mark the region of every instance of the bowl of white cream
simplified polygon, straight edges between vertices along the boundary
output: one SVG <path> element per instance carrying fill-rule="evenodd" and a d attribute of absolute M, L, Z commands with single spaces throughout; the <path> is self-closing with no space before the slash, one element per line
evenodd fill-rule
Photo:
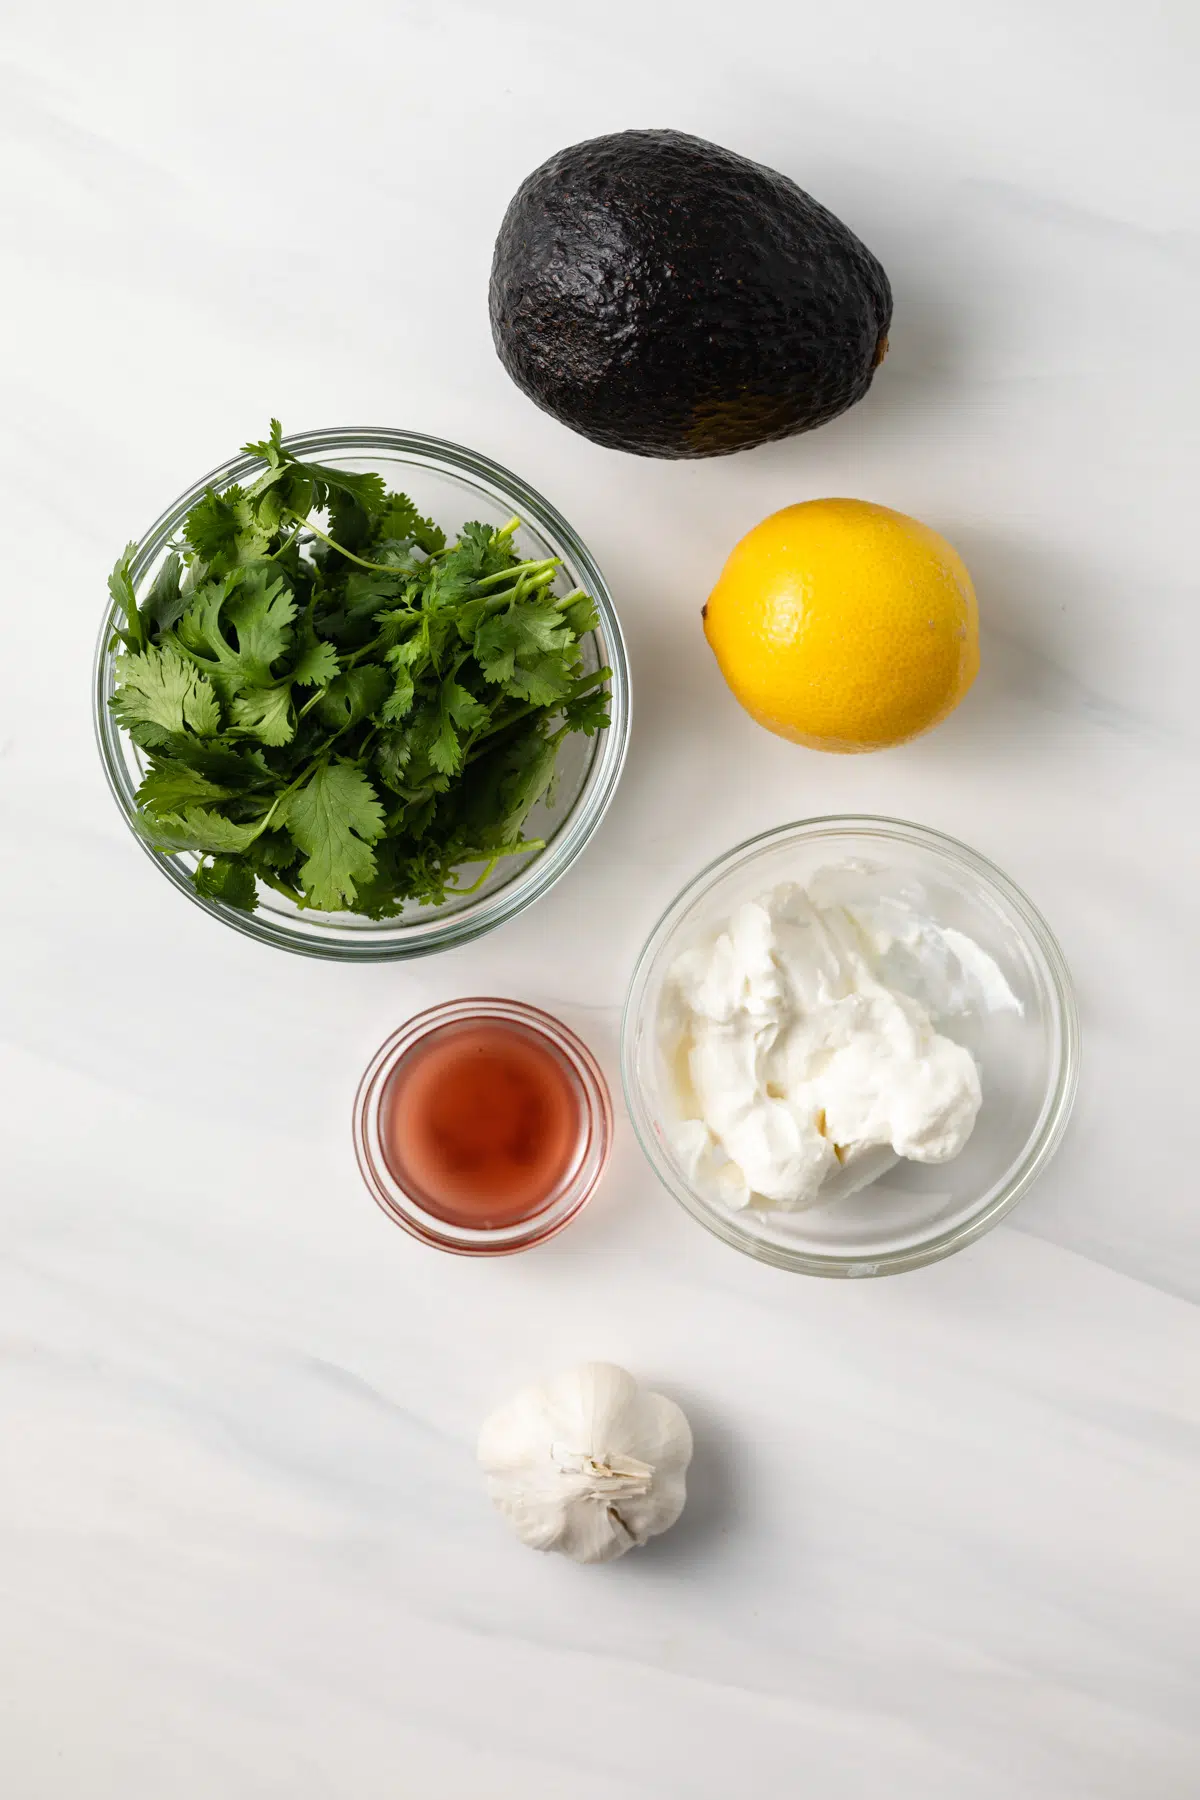
<path fill-rule="evenodd" d="M 962 843 L 920 826 L 883 818 L 846 816 L 790 824 L 738 846 L 691 881 L 657 924 L 635 968 L 625 1012 L 622 1055 L 627 1105 L 642 1147 L 664 1184 L 691 1213 L 725 1241 L 763 1261 L 815 1275 L 872 1276 L 922 1266 L 971 1243 L 1016 1204 L 1051 1157 L 1067 1124 L 1077 1083 L 1079 1030 L 1071 979 L 1058 943 L 1038 910 L 998 868 Z"/>

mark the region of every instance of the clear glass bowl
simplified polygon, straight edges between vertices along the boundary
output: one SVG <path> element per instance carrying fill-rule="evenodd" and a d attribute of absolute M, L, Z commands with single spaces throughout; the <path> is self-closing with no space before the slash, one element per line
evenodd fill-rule
<path fill-rule="evenodd" d="M 190 877 L 196 858 L 156 851 L 137 833 L 139 845 L 178 889 L 204 910 L 252 938 L 303 954 L 352 961 L 406 959 L 467 942 L 512 917 L 545 893 L 579 855 L 610 803 L 623 766 L 630 728 L 630 676 L 622 633 L 607 585 L 586 547 L 552 506 L 519 478 L 470 449 L 404 431 L 384 429 L 330 429 L 289 437 L 284 443 L 297 455 L 353 471 L 377 471 L 452 535 L 470 518 L 499 526 L 517 513 L 523 523 L 514 541 L 525 556 L 561 558 L 560 592 L 579 585 L 595 599 L 601 623 L 583 647 L 586 668 L 611 667 L 611 725 L 590 739 L 575 733 L 561 745 L 555 794 L 531 813 L 526 829 L 547 841 L 543 851 L 503 861 L 478 891 L 436 906 L 413 906 L 396 919 L 378 922 L 344 913 L 330 914 L 297 909 L 284 897 L 264 890 L 253 914 L 199 896 Z M 132 829 L 136 815 L 135 794 L 145 769 L 142 754 L 115 722 L 108 702 L 115 686 L 114 608 L 103 621 L 95 664 L 94 713 L 98 743 L 110 786 Z M 255 479 L 264 465 L 243 454 L 209 473 L 178 499 L 141 539 L 132 568 L 139 597 L 148 589 L 189 511 L 206 490 Z"/>
<path fill-rule="evenodd" d="M 525 1003 L 489 998 L 472 998 L 436 1006 L 408 1021 L 381 1046 L 363 1076 L 354 1104 L 353 1131 L 356 1157 L 365 1183 L 380 1207 L 396 1223 L 426 1245 L 456 1254 L 478 1256 L 516 1253 L 549 1240 L 574 1219 L 595 1191 L 607 1165 L 612 1143 L 612 1109 L 607 1083 L 590 1050 L 561 1021 Z M 451 1026 L 491 1022 L 509 1026 L 533 1037 L 553 1056 L 578 1101 L 579 1135 L 568 1167 L 536 1213 L 510 1224 L 477 1228 L 450 1221 L 429 1210 L 391 1167 L 387 1156 L 385 1116 L 392 1078 L 398 1068 L 423 1041 Z"/>
<path fill-rule="evenodd" d="M 926 828 L 882 817 L 821 818 L 784 826 L 740 845 L 698 874 L 667 910 L 649 938 L 633 974 L 623 1022 L 622 1067 L 628 1109 L 642 1148 L 661 1180 L 690 1213 L 725 1242 L 762 1261 L 809 1274 L 858 1278 L 893 1273 L 935 1262 L 977 1239 L 1016 1204 L 1049 1161 L 1065 1129 L 1078 1083 L 1079 1027 L 1071 979 L 1061 950 L 1039 911 L 996 866 L 963 844 Z M 935 1023 L 971 1050 L 981 1070 L 983 1103 L 973 1134 L 957 1159 L 936 1166 L 900 1160 L 868 1187 L 801 1212 L 732 1209 L 690 1182 L 672 1148 L 668 1131 L 677 1115 L 656 1025 L 664 981 L 677 956 L 724 921 L 735 907 L 783 881 L 807 882 L 823 867 L 864 864 L 887 893 L 918 900 L 927 916 L 970 937 L 996 962 L 1022 1009 Z"/>

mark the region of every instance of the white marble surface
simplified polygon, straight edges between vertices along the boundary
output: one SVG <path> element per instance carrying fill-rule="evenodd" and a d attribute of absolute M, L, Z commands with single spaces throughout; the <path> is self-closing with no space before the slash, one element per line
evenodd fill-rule
<path fill-rule="evenodd" d="M 51 0 L 5 11 L 0 58 L 4 331 L 0 365 L 0 452 L 6 520 L 0 761 L 3 1190 L 0 1268 L 0 1788 L 14 1800 L 606 1800 L 879 1800 L 1180 1800 L 1199 1792 L 1200 1216 L 1196 1192 L 1197 772 L 1195 13 L 1187 0 L 936 0 L 833 6 L 369 0 L 181 6 Z M 531 914 L 475 947 L 410 969 L 307 966 L 235 937 L 184 904 L 137 851 L 104 788 L 91 740 L 87 675 L 106 572 L 122 542 L 276 411 L 287 425 L 402 423 L 473 444 L 523 472 L 574 520 L 610 576 L 632 644 L 639 714 L 625 785 L 586 859 Z M 896 812 L 967 837 L 1024 883 L 1058 929 L 1079 981 L 1087 1060 L 1075 1124 L 1054 1166 L 1007 1226 L 949 1264 L 886 1283 L 826 1284 L 756 1268 L 698 1230 L 651 1180 L 625 1127 L 604 1193 L 580 1225 L 543 1251 L 489 1267 L 438 1258 L 392 1229 L 358 1185 L 346 1123 L 357 1072 L 384 1033 L 425 1002 L 496 987 L 562 1012 L 615 1072 L 616 1013 L 633 954 L 661 904 L 699 863 L 757 827 L 831 809 Z M 790 171 L 864 235 L 897 291 L 892 352 L 867 403 L 821 433 L 728 462 L 655 466 L 597 450 L 533 410 L 494 360 L 484 306 L 492 234 L 515 183 L 561 144 L 633 123 L 690 128 Z M 949 534 L 976 574 L 985 619 L 982 679 L 952 722 L 904 752 L 848 761 L 807 755 L 759 733 L 726 697 L 697 628 L 697 609 L 732 540 L 780 503 L 847 492 L 912 510 Z M 522 1551 L 484 1505 L 471 1458 L 479 1418 L 514 1382 L 587 1354 L 622 1360 L 690 1406 L 699 1436 L 692 1508 L 673 1538 L 611 1570 L 581 1571 Z"/>

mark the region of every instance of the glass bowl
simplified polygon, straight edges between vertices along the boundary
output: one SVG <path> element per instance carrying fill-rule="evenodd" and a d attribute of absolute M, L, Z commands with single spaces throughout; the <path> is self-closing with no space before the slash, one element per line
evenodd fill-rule
<path fill-rule="evenodd" d="M 1016 1205 L 1051 1158 L 1067 1124 L 1077 1085 L 1080 1031 L 1070 975 L 1059 946 L 1038 910 L 994 864 L 954 839 L 913 824 L 877 817 L 830 817 L 783 826 L 740 845 L 699 873 L 668 908 L 644 947 L 633 975 L 623 1020 L 622 1065 L 627 1106 L 641 1146 L 663 1183 L 690 1213 L 725 1242 L 762 1261 L 808 1274 L 855 1277 L 889 1274 L 929 1264 L 973 1242 Z M 956 1159 L 936 1166 L 900 1160 L 861 1190 L 796 1212 L 727 1206 L 692 1183 L 671 1144 L 671 1128 L 679 1117 L 656 1027 L 664 981 L 677 956 L 725 921 L 735 907 L 787 879 L 805 883 L 823 869 L 849 864 L 862 869 L 874 892 L 916 902 L 927 916 L 970 937 L 993 959 L 1022 1009 L 934 1019 L 936 1027 L 970 1048 L 981 1070 L 983 1102 L 974 1132 Z"/>
<path fill-rule="evenodd" d="M 439 1005 L 411 1018 L 382 1045 L 364 1074 L 354 1103 L 353 1132 L 357 1162 L 369 1191 L 388 1217 L 423 1243 L 451 1253 L 477 1256 L 515 1253 L 549 1240 L 574 1219 L 595 1191 L 608 1162 L 612 1138 L 612 1110 L 607 1084 L 596 1060 L 580 1039 L 556 1018 L 528 1004 L 493 998 L 472 998 Z M 537 1211 L 512 1223 L 479 1227 L 456 1222 L 430 1210 L 412 1184 L 405 1184 L 388 1160 L 385 1116 L 395 1073 L 408 1058 L 434 1035 L 482 1023 L 497 1023 L 514 1029 L 550 1053 L 578 1103 L 578 1134 L 569 1162 Z"/>
<path fill-rule="evenodd" d="M 529 815 L 528 831 L 546 840 L 544 850 L 502 861 L 477 891 L 437 906 L 412 906 L 395 919 L 378 922 L 348 914 L 301 910 L 270 890 L 261 891 L 256 912 L 245 912 L 198 895 L 190 877 L 196 858 L 154 850 L 135 830 L 139 845 L 174 885 L 205 911 L 250 937 L 302 954 L 351 961 L 404 960 L 467 942 L 514 916 L 547 891 L 580 854 L 612 799 L 624 762 L 630 727 L 629 671 L 623 637 L 607 585 L 586 547 L 552 506 L 519 478 L 472 450 L 406 431 L 383 429 L 328 429 L 290 437 L 284 444 L 298 456 L 354 471 L 379 471 L 389 486 L 404 491 L 451 536 L 470 518 L 500 526 L 517 513 L 523 523 L 514 540 L 524 556 L 561 558 L 559 592 L 579 585 L 595 599 L 601 625 L 584 644 L 585 668 L 610 667 L 611 725 L 589 739 L 574 733 L 561 745 L 555 792 Z M 95 663 L 94 714 L 99 747 L 110 787 L 132 829 L 136 815 L 135 795 L 144 769 L 143 755 L 116 723 L 108 703 L 115 686 L 114 607 L 104 617 Z M 210 486 L 218 490 L 256 478 L 264 466 L 259 459 L 243 454 L 209 473 L 178 499 L 140 540 L 132 568 L 138 597 L 147 591 L 190 509 Z"/>

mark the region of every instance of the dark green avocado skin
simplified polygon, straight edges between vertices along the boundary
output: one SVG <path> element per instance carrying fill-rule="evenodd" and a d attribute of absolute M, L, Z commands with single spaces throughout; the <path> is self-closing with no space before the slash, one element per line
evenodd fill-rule
<path fill-rule="evenodd" d="M 725 454 L 820 426 L 862 399 L 885 349 L 892 308 L 891 288 L 881 264 L 835 216 L 781 174 L 704 140 L 672 130 L 637 130 L 595 138 L 561 151 L 528 177 L 511 202 L 498 234 L 490 283 L 490 318 L 497 352 L 516 384 L 546 412 L 601 445 L 647 456 L 689 458 Z"/>

